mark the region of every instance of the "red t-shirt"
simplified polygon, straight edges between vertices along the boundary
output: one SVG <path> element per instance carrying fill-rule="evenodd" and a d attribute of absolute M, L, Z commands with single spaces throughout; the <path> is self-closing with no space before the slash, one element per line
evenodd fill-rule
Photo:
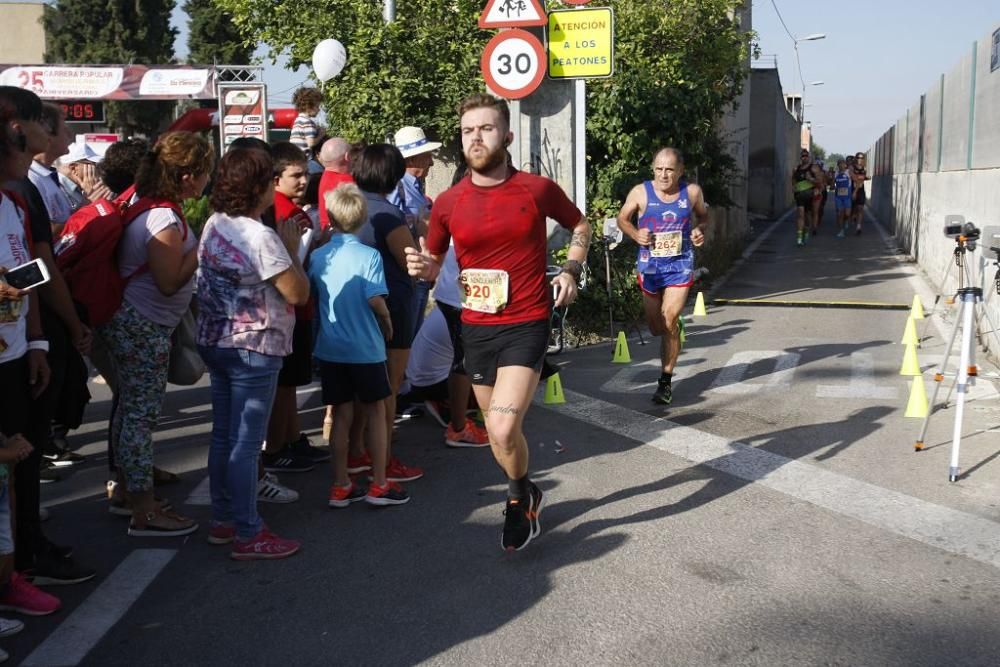
<path fill-rule="evenodd" d="M 321 229 L 325 231 L 330 225 L 325 200 L 326 193 L 333 190 L 340 185 L 344 183 L 354 183 L 353 178 L 348 174 L 325 170 L 321 176 L 318 193 L 318 205 L 320 213 Z"/>
<path fill-rule="evenodd" d="M 279 191 L 275 191 L 274 198 L 275 223 L 298 216 L 302 216 L 308 222 L 308 215 L 286 195 Z M 310 301 L 304 305 L 295 307 L 296 318 L 302 320 L 312 320 L 315 313 L 315 304 L 310 296 Z"/>
<path fill-rule="evenodd" d="M 512 175 L 500 185 L 489 187 L 476 186 L 468 176 L 438 197 L 431 212 L 427 243 L 428 250 L 435 255 L 444 255 L 449 247 L 449 239 L 453 239 L 459 269 L 498 269 L 508 271 L 509 289 L 507 307 L 495 314 L 463 309 L 462 322 L 472 324 L 513 324 L 549 319 L 552 307 L 552 290 L 546 281 L 547 241 L 546 219 L 551 218 L 567 229 L 573 229 L 581 220 L 582 214 L 553 180 L 514 169 Z"/>

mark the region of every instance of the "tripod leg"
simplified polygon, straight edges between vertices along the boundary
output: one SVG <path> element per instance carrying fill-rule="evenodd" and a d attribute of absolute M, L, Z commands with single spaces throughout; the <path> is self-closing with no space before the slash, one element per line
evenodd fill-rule
<path fill-rule="evenodd" d="M 920 433 L 914 447 L 915 451 L 922 451 L 931 416 L 933 415 L 939 390 L 944 380 L 944 375 L 954 344 L 959 327 L 961 322 L 961 318 L 956 318 L 951 331 L 946 348 L 935 372 L 934 378 L 934 386 L 930 400 L 928 414 L 924 419 Z"/>
<path fill-rule="evenodd" d="M 953 482 L 957 481 L 959 470 L 959 460 L 964 409 L 969 380 L 969 366 L 971 362 L 971 351 L 973 343 L 973 330 L 975 297 L 970 294 L 963 294 L 962 299 L 962 311 L 961 315 L 963 326 L 962 345 L 958 372 L 957 397 L 949 474 L 949 481 Z"/>
<path fill-rule="evenodd" d="M 608 299 L 609 317 L 609 334 L 611 339 L 614 340 L 615 336 L 613 312 L 613 300 L 612 296 L 613 292 L 610 259 L 610 248 L 606 239 L 604 242 L 604 254 L 606 269 L 606 283 Z"/>
<path fill-rule="evenodd" d="M 993 351 L 995 356 L 1000 356 L 1000 334 L 995 323 L 986 307 L 985 302 L 981 310 L 983 315 L 990 327 L 995 346 L 991 348 Z"/>

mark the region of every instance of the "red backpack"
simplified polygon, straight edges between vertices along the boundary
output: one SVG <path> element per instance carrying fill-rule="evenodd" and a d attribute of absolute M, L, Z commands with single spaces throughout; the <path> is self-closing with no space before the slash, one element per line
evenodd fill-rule
<path fill-rule="evenodd" d="M 134 192 L 134 186 L 112 201 L 103 198 L 84 206 L 73 213 L 67 221 L 53 248 L 56 262 L 68 285 L 72 297 L 84 309 L 88 324 L 95 327 L 108 323 L 121 305 L 125 287 L 129 279 L 149 269 L 144 265 L 125 278 L 120 275 L 117 259 L 118 244 L 126 227 L 142 213 L 155 208 L 169 208 L 184 220 L 180 207 L 172 201 L 141 198 L 129 206 L 128 202 Z M 187 238 L 187 225 L 183 224 L 183 240 Z"/>

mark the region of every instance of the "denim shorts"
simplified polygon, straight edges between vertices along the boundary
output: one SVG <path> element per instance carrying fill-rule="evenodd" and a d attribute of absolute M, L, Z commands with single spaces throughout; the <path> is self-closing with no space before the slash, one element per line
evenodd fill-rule
<path fill-rule="evenodd" d="M 0 555 L 9 555 L 14 553 L 14 543 L 12 537 L 12 532 L 10 500 L 7 481 L 0 483 Z"/>

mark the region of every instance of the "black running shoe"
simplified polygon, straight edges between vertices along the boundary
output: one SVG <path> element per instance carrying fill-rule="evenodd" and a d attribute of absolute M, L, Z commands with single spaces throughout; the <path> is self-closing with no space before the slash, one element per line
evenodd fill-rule
<path fill-rule="evenodd" d="M 534 484 L 530 482 L 528 499 L 521 499 L 509 498 L 504 511 L 505 521 L 502 536 L 501 545 L 504 550 L 509 552 L 523 549 L 530 541 L 540 533 L 540 525 L 538 518 L 544 502 L 544 493 Z"/>
<path fill-rule="evenodd" d="M 331 456 L 331 450 L 327 447 L 317 447 L 313 445 L 305 433 L 300 433 L 298 439 L 288 445 L 283 451 L 294 456 L 305 458 L 316 463 L 330 460 Z"/>
<path fill-rule="evenodd" d="M 315 463 L 309 459 L 304 457 L 292 454 L 286 448 L 275 454 L 262 453 L 261 457 L 265 471 L 270 472 L 298 473 L 312 471 L 315 467 Z"/>
<path fill-rule="evenodd" d="M 24 574 L 35 586 L 69 585 L 80 583 L 90 580 L 96 575 L 95 571 L 78 565 L 70 558 L 61 558 L 49 556 L 40 556 L 36 562 L 34 567 Z"/>
<path fill-rule="evenodd" d="M 668 378 L 667 380 L 662 379 L 658 381 L 658 387 L 651 400 L 655 403 L 663 405 L 669 405 L 672 400 L 672 389 L 671 382 Z"/>

